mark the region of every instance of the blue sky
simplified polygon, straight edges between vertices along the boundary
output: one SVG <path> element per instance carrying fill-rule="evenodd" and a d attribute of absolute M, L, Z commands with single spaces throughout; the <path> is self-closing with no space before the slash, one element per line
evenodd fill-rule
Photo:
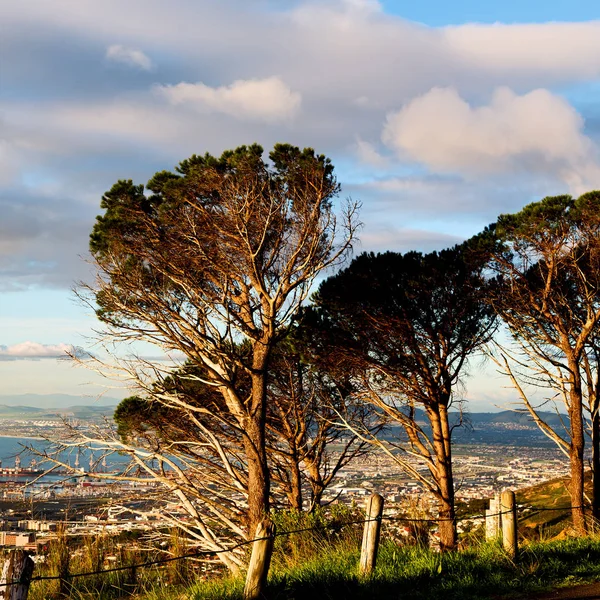
<path fill-rule="evenodd" d="M 389 13 L 432 26 L 440 26 L 470 22 L 487 23 L 537 23 L 551 21 L 562 21 L 573 22 L 598 19 L 600 15 L 600 10 L 595 0 L 507 0 L 503 1 L 459 0 L 448 2 L 442 0 L 414 2 L 391 0 L 382 3 Z"/>
<path fill-rule="evenodd" d="M 502 212 L 509 212 L 546 195 L 581 192 L 600 187 L 600 13 L 592 1 L 408 2 L 364 0 L 274 1 L 142 0 L 33 0 L 1 4 L 0 74 L 0 375 L 4 394 L 60 392 L 91 396 L 110 385 L 109 395 L 124 395 L 109 380 L 55 359 L 73 345 L 94 350 L 89 336 L 97 325 L 91 309 L 76 304 L 71 288 L 79 281 L 94 277 L 86 258 L 87 239 L 103 193 L 120 177 L 145 182 L 155 171 L 171 167 L 192 153 L 213 152 L 258 140 L 267 150 L 277 140 L 312 146 L 332 157 L 345 195 L 362 200 L 364 225 L 359 250 L 431 250 L 450 245 L 475 233 Z M 500 379 L 474 365 L 467 393 L 481 408 L 511 397 Z"/>

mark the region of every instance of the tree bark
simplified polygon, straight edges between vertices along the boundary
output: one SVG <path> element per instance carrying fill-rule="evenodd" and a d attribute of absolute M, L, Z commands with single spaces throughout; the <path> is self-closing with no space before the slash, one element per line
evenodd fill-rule
<path fill-rule="evenodd" d="M 582 398 L 580 382 L 575 379 L 570 394 L 570 408 L 569 413 L 571 433 L 571 442 L 569 450 L 571 480 L 569 486 L 573 526 L 579 534 L 584 535 L 587 531 L 584 507 L 584 438 L 582 408 Z M 576 377 L 576 371 L 572 371 Z"/>
<path fill-rule="evenodd" d="M 244 600 L 258 600 L 265 597 L 264 590 L 267 580 L 273 548 L 276 530 L 275 526 L 271 520 L 267 518 L 262 521 L 254 532 L 255 540 L 248 569 L 243 596 Z"/>
<path fill-rule="evenodd" d="M 259 522 L 269 513 L 269 490 L 270 486 L 266 455 L 264 445 L 264 429 L 260 427 L 260 422 L 253 419 L 248 419 L 246 430 L 245 451 L 248 463 L 248 483 L 247 487 L 248 501 L 248 531 L 251 532 L 255 530 Z"/>
<path fill-rule="evenodd" d="M 596 367 L 595 382 L 592 389 L 589 394 L 590 406 L 592 459 L 591 460 L 592 498 L 592 516 L 596 524 L 600 519 L 600 371 L 600 362 L 597 349 L 595 349 L 595 361 Z"/>
<path fill-rule="evenodd" d="M 440 539 L 440 551 L 446 551 L 455 549 L 457 544 L 457 537 L 455 517 L 454 492 L 451 449 L 451 431 L 449 425 L 447 407 L 443 404 L 438 404 L 435 408 L 429 411 L 429 417 L 432 428 L 436 467 L 436 483 L 439 490 L 438 500 L 439 504 L 439 518 L 438 527 Z"/>
<path fill-rule="evenodd" d="M 312 494 L 311 507 L 312 512 L 317 508 L 321 506 L 325 489 L 325 486 L 320 483 L 315 483 L 311 489 Z"/>
<path fill-rule="evenodd" d="M 292 461 L 290 477 L 290 489 L 288 495 L 288 499 L 290 506 L 293 510 L 302 511 L 303 505 L 302 484 L 302 480 L 298 457 L 296 455 Z"/>
<path fill-rule="evenodd" d="M 266 344 L 257 343 L 254 349 L 252 376 L 252 392 L 250 400 L 250 408 L 245 429 L 245 451 L 248 463 L 248 532 L 254 532 L 259 523 L 268 515 L 270 507 L 270 477 L 266 447 L 266 403 L 267 377 L 266 373 L 270 348 Z"/>
<path fill-rule="evenodd" d="M 447 488 L 442 490 L 442 496 L 439 505 L 439 524 L 440 550 L 444 551 L 455 550 L 457 543 L 457 536 L 455 524 L 455 518 L 454 495 L 453 490 L 451 493 Z"/>
<path fill-rule="evenodd" d="M 600 520 L 600 415 L 597 408 L 593 411 L 591 419 L 592 431 L 591 435 L 592 453 L 592 515 L 595 521 Z"/>
<path fill-rule="evenodd" d="M 309 482 L 311 494 L 311 511 L 320 506 L 322 501 L 322 497 L 326 486 L 325 485 L 317 462 L 309 459 L 305 461 L 307 470 L 309 474 Z"/>

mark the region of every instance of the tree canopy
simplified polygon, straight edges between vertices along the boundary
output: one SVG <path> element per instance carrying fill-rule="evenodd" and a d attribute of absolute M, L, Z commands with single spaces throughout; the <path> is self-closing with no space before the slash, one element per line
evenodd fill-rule
<path fill-rule="evenodd" d="M 468 358 L 489 339 L 494 330 L 495 316 L 486 299 L 488 283 L 484 277 L 485 255 L 466 244 L 451 249 L 425 254 L 414 252 L 403 254 L 388 252 L 381 254 L 366 253 L 359 256 L 347 267 L 323 283 L 314 298 L 318 310 L 314 318 L 324 332 L 321 353 L 332 355 L 340 368 L 350 369 L 361 381 L 366 399 L 404 428 L 412 455 L 420 455 L 431 475 L 426 478 L 398 453 L 392 455 L 402 467 L 424 483 L 440 502 L 440 528 L 443 548 L 452 548 L 456 542 L 454 523 L 454 494 L 451 463 L 451 427 L 448 420 L 448 409 L 455 397 L 456 387 L 461 381 Z M 416 405 L 424 408 L 431 427 L 430 432 L 418 425 L 415 418 Z"/>
<path fill-rule="evenodd" d="M 340 190 L 331 161 L 309 149 L 278 143 L 266 159 L 260 145 L 242 146 L 218 156 L 194 155 L 170 171 L 157 172 L 145 186 L 119 180 L 105 195 L 89 243 L 99 276 L 89 290 L 110 341 L 147 342 L 185 357 L 169 368 L 128 363 L 126 369 L 142 393 L 125 400 L 117 411 L 118 435 L 140 469 L 148 471 L 158 460 L 160 481 L 180 497 L 195 521 L 192 533 L 210 549 L 223 548 L 221 532 L 216 533 L 212 523 L 248 538 L 273 505 L 285 503 L 301 509 L 307 486 L 316 504 L 334 473 L 369 444 L 378 445 L 438 499 L 441 549 L 456 547 L 450 406 L 461 403 L 461 388 L 470 358 L 493 338 L 500 315 L 527 359 L 519 366 L 529 368 L 562 395 L 569 412 L 570 442 L 553 437 L 570 455 L 574 525 L 583 529 L 583 408 L 586 398 L 592 419 L 596 468 L 600 473 L 600 335 L 600 192 L 548 198 L 505 216 L 465 243 L 438 252 L 364 253 L 319 286 L 310 308 L 302 307 L 317 277 L 328 267 L 339 264 L 351 248 L 357 228 L 357 203 L 348 202 L 336 218 L 335 202 Z M 552 438 L 553 432 L 539 419 L 506 355 L 498 364 L 505 369 L 535 420 Z M 394 446 L 376 435 L 387 418 L 404 429 L 404 438 Z M 329 460 L 325 448 L 332 441 L 345 445 L 336 460 Z M 427 415 L 426 426 L 415 419 L 420 409 Z M 164 475 L 163 467 L 167 464 L 178 476 Z"/>
<path fill-rule="evenodd" d="M 111 341 L 150 342 L 167 351 L 179 351 L 201 374 L 201 382 L 215 391 L 202 393 L 206 402 L 201 409 L 215 423 L 224 420 L 239 431 L 248 474 L 244 482 L 248 505 L 247 524 L 249 535 L 269 509 L 270 475 L 266 450 L 267 384 L 272 349 L 285 332 L 320 272 L 343 257 L 352 242 L 356 228 L 356 205 L 348 201 L 337 219 L 333 202 L 340 191 L 330 159 L 311 150 L 278 143 L 265 161 L 260 145 L 242 146 L 219 156 L 195 155 L 181 162 L 173 172 L 157 172 L 145 186 L 119 180 L 102 198 L 103 215 L 98 216 L 90 238 L 90 249 L 98 270 L 98 279 L 91 289 L 99 318 L 106 324 Z M 176 401 L 178 390 L 163 390 L 155 399 L 167 406 Z M 143 369 L 130 373 L 141 387 L 151 393 L 153 384 L 143 380 Z M 223 459 L 218 436 L 213 436 L 214 452 Z"/>
<path fill-rule="evenodd" d="M 575 199 L 567 195 L 546 198 L 526 206 L 515 214 L 502 215 L 488 230 L 499 242 L 490 265 L 498 273 L 500 284 L 495 295 L 491 295 L 491 302 L 507 326 L 522 356 L 512 361 L 524 377 L 520 377 L 505 352 L 500 365 L 510 377 L 522 400 L 540 428 L 569 455 L 571 466 L 570 489 L 575 527 L 585 531 L 583 476 L 584 429 L 583 410 L 586 396 L 597 427 L 597 361 L 592 358 L 600 319 L 600 192 L 591 192 Z M 568 441 L 541 419 L 528 394 L 525 383 L 549 388 L 562 399 L 569 414 Z M 600 429 L 596 432 L 597 446 Z"/>

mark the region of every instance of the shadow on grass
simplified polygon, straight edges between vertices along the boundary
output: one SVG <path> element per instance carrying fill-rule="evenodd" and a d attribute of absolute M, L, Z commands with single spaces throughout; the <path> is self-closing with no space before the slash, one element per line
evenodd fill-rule
<path fill-rule="evenodd" d="M 357 577 L 358 551 L 341 548 L 332 550 L 292 568 L 272 573 L 266 594 L 268 600 L 393 600 L 422 600 L 436 598 L 451 600 L 479 600 L 516 597 L 525 593 L 538 592 L 556 585 L 573 585 L 600 578 L 600 541 L 586 538 L 540 544 L 532 544 L 523 549 L 517 561 L 510 561 L 497 545 L 485 544 L 479 547 L 443 555 L 416 547 L 399 547 L 389 543 L 382 545 L 375 574 L 367 579 Z M 193 600 L 239 600 L 244 583 L 238 580 L 214 587 L 210 593 L 204 593 L 198 588 L 192 596 Z"/>

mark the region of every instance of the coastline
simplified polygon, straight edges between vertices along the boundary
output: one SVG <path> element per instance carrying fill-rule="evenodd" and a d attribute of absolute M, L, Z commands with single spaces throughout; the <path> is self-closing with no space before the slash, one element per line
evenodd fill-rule
<path fill-rule="evenodd" d="M 0 438 L 3 438 L 19 440 L 26 440 L 43 441 L 48 442 L 50 441 L 46 438 L 29 436 L 0 434 Z"/>

